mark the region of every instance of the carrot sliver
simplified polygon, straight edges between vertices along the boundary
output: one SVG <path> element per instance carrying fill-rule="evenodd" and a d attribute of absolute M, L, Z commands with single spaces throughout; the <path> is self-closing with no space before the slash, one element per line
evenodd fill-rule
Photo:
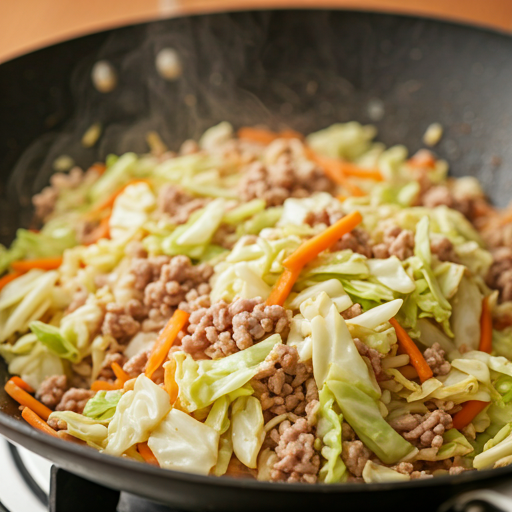
<path fill-rule="evenodd" d="M 57 432 L 52 428 L 39 416 L 31 409 L 29 407 L 25 407 L 22 412 L 22 416 L 28 424 L 37 429 L 41 431 L 54 437 L 59 438 Z"/>
<path fill-rule="evenodd" d="M 407 161 L 407 163 L 410 167 L 417 168 L 423 168 L 421 169 L 430 168 L 435 168 L 436 164 L 436 160 L 434 156 L 430 151 L 424 149 L 420 150 Z"/>
<path fill-rule="evenodd" d="M 145 372 L 146 377 L 151 378 L 153 374 L 165 361 L 172 346 L 178 335 L 178 334 L 188 321 L 190 314 L 184 311 L 178 309 L 175 312 L 159 335 L 156 341 L 148 361 Z"/>
<path fill-rule="evenodd" d="M 117 384 L 101 380 L 96 380 L 91 384 L 91 388 L 89 388 L 93 391 L 107 391 L 116 390 L 120 388 L 116 385 Z"/>
<path fill-rule="evenodd" d="M 0 290 L 2 290 L 6 285 L 15 280 L 15 279 L 23 274 L 22 272 L 12 272 L 0 278 Z"/>
<path fill-rule="evenodd" d="M 122 385 L 121 387 L 123 387 L 126 382 L 131 379 L 131 376 L 121 368 L 121 367 L 117 362 L 113 362 L 111 366 L 113 372 Z"/>
<path fill-rule="evenodd" d="M 482 302 L 482 309 L 480 321 L 480 327 L 481 331 L 480 336 L 479 350 L 490 354 L 492 350 L 492 338 L 493 330 L 492 313 L 489 304 L 489 297 L 485 296 Z"/>
<path fill-rule="evenodd" d="M 160 467 L 158 461 L 149 447 L 146 441 L 142 443 L 138 443 L 137 448 L 137 449 L 139 453 L 143 458 L 146 463 Z"/>
<path fill-rule="evenodd" d="M 14 376 L 9 379 L 15 384 L 22 389 L 28 392 L 29 393 L 35 393 L 35 390 L 26 382 L 18 376 Z"/>
<path fill-rule="evenodd" d="M 237 135 L 239 139 L 245 139 L 254 142 L 267 145 L 279 138 L 283 138 L 287 139 L 296 138 L 302 139 L 303 135 L 292 130 L 284 130 L 280 132 L 273 132 L 273 131 L 261 128 L 247 127 L 243 127 L 238 130 Z"/>
<path fill-rule="evenodd" d="M 23 273 L 28 271 L 32 269 L 53 270 L 59 268 L 62 263 L 62 257 L 57 257 L 53 258 L 47 258 L 28 260 L 23 260 L 13 261 L 10 266 L 14 271 Z"/>
<path fill-rule="evenodd" d="M 94 216 L 94 215 L 99 213 L 108 208 L 112 208 L 114 204 L 116 199 L 123 193 L 128 186 L 139 183 L 148 183 L 148 180 L 144 179 L 132 179 L 127 183 L 117 190 L 110 195 L 110 196 L 100 203 L 94 206 L 87 214 L 88 217 Z"/>
<path fill-rule="evenodd" d="M 275 284 L 266 302 L 267 305 L 277 305 L 282 306 L 289 295 L 303 267 L 300 267 L 292 270 L 285 268 L 284 272 L 280 276 L 278 280 Z"/>
<path fill-rule="evenodd" d="M 481 401 L 471 400 L 472 401 L 465 402 L 461 410 L 453 416 L 453 427 L 460 430 L 469 425 L 472 421 L 490 402 L 485 402 Z"/>
<path fill-rule="evenodd" d="M 289 269 L 296 269 L 304 267 L 308 263 L 315 259 L 319 254 L 330 247 L 344 235 L 353 230 L 362 220 L 362 216 L 358 211 L 354 211 L 339 220 L 321 233 L 303 243 L 297 250 L 284 260 L 283 265 Z"/>
<path fill-rule="evenodd" d="M 364 169 L 350 162 L 340 162 L 340 168 L 346 176 L 350 176 L 362 179 L 366 179 L 376 181 L 383 181 L 384 179 L 381 173 L 378 169 Z"/>
<path fill-rule="evenodd" d="M 103 175 L 107 168 L 105 164 L 100 162 L 96 162 L 98 163 L 94 163 L 88 170 L 90 170 L 96 172 L 99 176 Z"/>
<path fill-rule="evenodd" d="M 164 367 L 165 369 L 164 382 L 165 388 L 170 398 L 170 403 L 173 404 L 175 403 L 178 397 L 179 393 L 179 387 L 175 379 L 176 367 L 176 361 L 171 357 Z"/>
<path fill-rule="evenodd" d="M 389 320 L 391 324 L 395 329 L 399 345 L 409 356 L 411 364 L 415 369 L 422 383 L 434 376 L 433 373 L 419 349 L 402 326 L 393 318 Z"/>
<path fill-rule="evenodd" d="M 21 405 L 29 408 L 46 421 L 50 415 L 52 411 L 47 407 L 17 385 L 11 379 L 6 383 L 4 388 L 7 394 Z"/>

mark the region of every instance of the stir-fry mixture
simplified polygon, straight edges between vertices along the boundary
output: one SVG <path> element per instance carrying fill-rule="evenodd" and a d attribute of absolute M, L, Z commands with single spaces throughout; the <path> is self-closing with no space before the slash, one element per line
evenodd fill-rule
<path fill-rule="evenodd" d="M 25 421 L 50 435 L 87 445 L 103 452 L 177 470 L 217 476 L 232 475 L 271 481 L 316 483 L 403 481 L 512 464 L 512 213 L 491 208 L 475 178 L 447 179 L 447 164 L 425 149 L 409 158 L 403 146 L 387 148 L 374 140 L 375 128 L 354 123 L 338 124 L 305 137 L 290 130 L 276 133 L 257 128 L 242 128 L 235 134 L 230 124 L 223 123 L 206 131 L 199 142 L 185 141 L 177 155 L 156 143 L 149 154 L 109 156 L 105 164 L 53 175 L 50 185 L 33 199 L 41 230 L 19 229 L 13 245 L 0 251 L 0 352 L 13 376 L 4 388 L 20 404 Z"/>

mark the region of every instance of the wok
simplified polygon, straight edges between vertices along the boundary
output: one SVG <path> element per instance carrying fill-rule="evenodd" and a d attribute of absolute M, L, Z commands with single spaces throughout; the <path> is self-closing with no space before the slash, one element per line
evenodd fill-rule
<path fill-rule="evenodd" d="M 3 243 L 10 242 L 18 226 L 29 226 L 31 219 L 30 197 L 47 184 L 55 157 L 65 152 L 84 168 L 111 153 L 147 150 L 143 136 L 149 129 L 156 130 L 171 149 L 176 149 L 182 141 L 225 119 L 236 126 L 265 124 L 274 129 L 289 127 L 305 133 L 342 121 L 373 122 L 379 129 L 379 139 L 388 145 L 403 143 L 413 152 L 421 146 L 421 137 L 429 123 L 441 122 L 446 132 L 436 151 L 450 162 L 453 175 L 476 175 L 494 202 L 503 206 L 511 198 L 512 130 L 512 38 L 502 34 L 438 21 L 372 13 L 309 10 L 305 11 L 267 11 L 201 15 L 126 27 L 69 41 L 18 58 L 0 66 L 0 177 L 1 181 L 0 234 Z M 512 467 L 398 484 L 290 485 L 183 474 L 105 455 L 87 448 L 48 437 L 21 421 L 17 406 L 2 391 L 8 375 L 4 364 L 0 364 L 0 434 L 54 461 L 58 466 L 100 484 L 148 497 L 183 510 L 233 511 L 326 509 L 333 506 L 361 510 L 413 507 L 417 510 L 434 510 L 454 494 L 491 486 L 512 478 Z M 155 73 L 154 54 L 163 47 L 174 47 L 182 58 L 183 74 L 177 81 L 167 82 Z M 118 87 L 106 95 L 94 90 L 90 78 L 91 66 L 99 59 L 108 59 L 117 70 Z M 95 147 L 84 149 L 79 142 L 83 133 L 94 122 L 101 122 L 105 131 Z"/>

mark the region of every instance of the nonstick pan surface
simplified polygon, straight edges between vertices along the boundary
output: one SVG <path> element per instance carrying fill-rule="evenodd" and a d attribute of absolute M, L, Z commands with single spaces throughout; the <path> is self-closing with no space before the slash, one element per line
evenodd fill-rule
<path fill-rule="evenodd" d="M 0 239 L 8 244 L 18 226 L 28 226 L 31 220 L 30 197 L 47 184 L 55 157 L 66 153 L 84 168 L 111 153 L 147 151 L 143 137 L 148 130 L 157 130 L 170 148 L 175 150 L 184 139 L 200 135 L 205 129 L 225 119 L 236 126 L 265 124 L 275 129 L 289 127 L 306 133 L 336 122 L 354 120 L 377 125 L 380 140 L 388 145 L 400 143 L 414 151 L 421 147 L 421 138 L 429 123 L 440 122 L 446 130 L 436 152 L 451 163 L 452 174 L 477 176 L 494 202 L 502 206 L 510 201 L 512 189 L 512 95 L 512 39 L 505 35 L 442 22 L 379 14 L 332 11 L 277 11 L 209 15 L 155 22 L 84 37 L 32 53 L 0 66 Z M 104 455 L 93 450 L 44 436 L 21 421 L 16 406 L 5 394 L 0 393 L 0 433 L 74 473 L 107 486 L 139 494 L 185 510 L 303 510 L 336 506 L 352 510 L 397 509 L 413 505 L 415 510 L 432 510 L 451 496 L 469 489 L 478 489 L 510 478 L 512 468 L 399 484 L 293 485 L 187 475 Z M 163 47 L 174 47 L 182 58 L 183 74 L 176 82 L 166 82 L 155 72 L 154 55 Z M 118 87 L 106 95 L 94 90 L 90 80 L 91 66 L 99 59 L 108 59 L 118 72 Z M 84 149 L 80 143 L 81 136 L 94 121 L 104 125 L 103 136 L 94 148 Z M 0 365 L 0 384 L 8 378 L 4 363 Z"/>

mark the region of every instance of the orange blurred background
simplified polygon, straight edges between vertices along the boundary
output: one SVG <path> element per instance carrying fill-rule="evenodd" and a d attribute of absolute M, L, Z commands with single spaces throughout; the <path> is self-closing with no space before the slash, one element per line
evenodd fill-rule
<path fill-rule="evenodd" d="M 81 35 L 117 26 L 165 17 L 177 16 L 192 13 L 274 7 L 325 8 L 343 8 L 369 10 L 421 15 L 456 20 L 505 31 L 512 31 L 512 0 L 239 0 L 57 0 L 13 0 L 3 2 L 0 20 L 0 62 L 40 47 Z"/>

